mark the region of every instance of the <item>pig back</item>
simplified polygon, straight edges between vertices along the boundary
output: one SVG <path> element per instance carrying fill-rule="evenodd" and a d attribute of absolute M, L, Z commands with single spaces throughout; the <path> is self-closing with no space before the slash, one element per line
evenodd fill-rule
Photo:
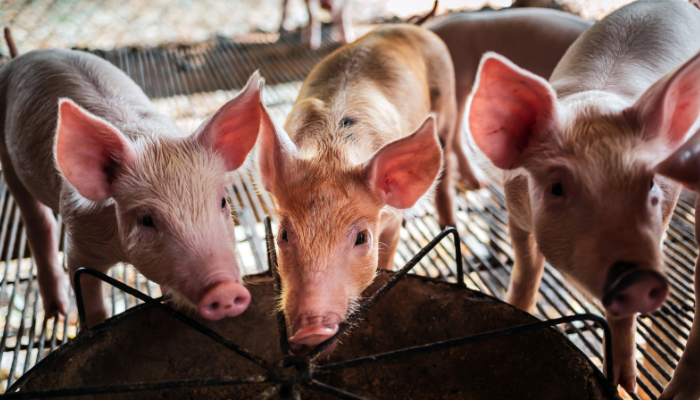
<path fill-rule="evenodd" d="M 58 103 L 60 98 L 68 98 L 95 115 L 112 124 L 132 141 L 141 136 L 153 136 L 177 129 L 168 119 L 157 111 L 143 92 L 128 76 L 108 62 L 96 56 L 78 51 L 53 49 L 34 51 L 20 56 L 9 62 L 0 72 L 0 136 L 0 150 L 7 154 L 18 177 L 34 197 L 57 212 L 61 188 L 70 186 L 63 179 L 55 161 L 54 147 L 58 118 Z"/>
<path fill-rule="evenodd" d="M 454 63 L 457 86 L 469 91 L 472 89 L 481 57 L 489 50 L 504 56 L 519 66 L 544 78 L 548 78 L 561 58 L 569 47 L 593 22 L 561 11 L 542 9 L 507 9 L 499 11 L 487 11 L 459 13 L 429 28 L 446 43 Z"/>
<path fill-rule="evenodd" d="M 351 119 L 356 140 L 341 142 L 345 147 L 357 143 L 362 149 L 363 156 L 368 156 L 386 143 L 412 133 L 432 110 L 438 116 L 438 130 L 449 107 L 442 107 L 447 100 L 454 106 L 454 73 L 449 53 L 441 40 L 429 30 L 411 25 L 394 25 L 376 29 L 353 43 L 342 47 L 325 58 L 313 69 L 304 83 L 294 106 L 285 123 L 285 129 L 296 144 L 302 147 L 309 141 L 328 144 L 334 136 L 344 134 L 342 129 L 333 128 L 343 126 L 342 117 Z M 312 129 L 315 125 L 323 129 Z M 365 143 L 373 143 L 368 148 Z"/>
<path fill-rule="evenodd" d="M 659 78 L 688 59 L 700 50 L 700 11 L 689 3 L 679 0 L 660 1 L 656 0 L 640 0 L 618 10 L 594 25 L 578 38 L 566 53 L 552 74 L 550 81 L 560 100 L 577 92 L 596 90 L 612 92 L 631 102 Z"/>

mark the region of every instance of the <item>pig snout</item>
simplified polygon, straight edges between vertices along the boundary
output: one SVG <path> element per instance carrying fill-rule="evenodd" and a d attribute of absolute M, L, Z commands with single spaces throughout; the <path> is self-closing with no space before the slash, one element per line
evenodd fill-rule
<path fill-rule="evenodd" d="M 331 315 L 323 317 L 321 316 L 305 317 L 301 317 L 299 326 L 294 334 L 288 341 L 290 349 L 293 353 L 299 356 L 306 356 L 318 345 L 332 337 L 338 332 L 340 319 L 337 315 Z M 323 354 L 327 354 L 333 351 L 335 343 L 327 348 Z"/>
<path fill-rule="evenodd" d="M 619 317 L 632 315 L 636 313 L 646 314 L 655 311 L 661 307 L 669 292 L 668 284 L 663 275 L 656 271 L 647 269 L 643 269 L 634 263 L 621 261 L 614 264 L 610 269 L 604 291 L 603 304 L 607 312 Z"/>
<path fill-rule="evenodd" d="M 198 314 L 204 318 L 211 320 L 219 320 L 226 317 L 234 317 L 239 315 L 246 310 L 250 302 L 251 297 L 249 292 L 245 287 L 238 283 L 233 281 L 225 281 L 217 284 L 207 291 L 198 304 Z"/>

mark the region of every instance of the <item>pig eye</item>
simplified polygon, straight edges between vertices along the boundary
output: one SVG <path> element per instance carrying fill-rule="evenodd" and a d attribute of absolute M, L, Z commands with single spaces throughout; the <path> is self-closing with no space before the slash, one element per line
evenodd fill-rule
<path fill-rule="evenodd" d="M 558 182 L 555 183 L 551 185 L 551 193 L 555 196 L 560 197 L 564 195 L 564 192 L 562 184 Z"/>
<path fill-rule="evenodd" d="M 654 179 L 652 178 L 650 182 L 650 192 L 653 189 L 654 185 Z"/>
<path fill-rule="evenodd" d="M 139 217 L 139 222 L 140 220 L 141 225 L 148 227 L 154 227 L 155 225 L 153 219 L 151 215 L 143 215 Z"/>
<path fill-rule="evenodd" d="M 225 208 L 226 204 L 226 199 L 224 198 L 222 198 L 221 203 L 221 207 L 222 209 Z"/>
<path fill-rule="evenodd" d="M 281 237 L 283 241 L 288 242 L 288 237 L 287 232 L 286 230 L 282 230 L 281 233 Z"/>
<path fill-rule="evenodd" d="M 357 246 L 365 243 L 367 239 L 367 235 L 364 231 L 359 233 L 358 233 L 355 244 Z"/>

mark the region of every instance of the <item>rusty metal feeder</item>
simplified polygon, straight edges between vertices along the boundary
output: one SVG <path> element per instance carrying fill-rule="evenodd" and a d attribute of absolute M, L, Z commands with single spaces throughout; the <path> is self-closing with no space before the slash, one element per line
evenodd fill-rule
<path fill-rule="evenodd" d="M 81 274 L 88 274 L 143 300 L 144 304 L 81 332 L 78 337 L 49 355 L 11 386 L 4 397 L 10 399 L 59 398 L 141 399 L 152 398 L 209 398 L 380 399 L 608 399 L 619 398 L 610 377 L 606 378 L 590 360 L 553 326 L 574 321 L 591 321 L 604 328 L 607 370 L 612 371 L 610 330 L 602 317 L 590 314 L 575 315 L 547 321 L 541 321 L 494 298 L 468 289 L 464 286 L 458 233 L 453 227 L 443 231 L 396 273 L 382 272 L 365 292 L 369 299 L 343 323 L 335 336 L 319 345 L 306 357 L 291 356 L 288 349 L 285 320 L 283 313 L 272 314 L 279 289 L 276 255 L 270 221 L 266 218 L 269 271 L 249 277 L 248 281 L 253 300 L 248 310 L 238 318 L 201 323 L 129 286 L 94 270 L 80 269 L 74 280 L 79 283 Z M 407 273 L 444 238 L 451 234 L 455 236 L 458 282 L 453 284 Z M 318 357 L 337 338 L 342 343 L 326 360 Z M 81 292 L 77 283 L 77 300 L 82 326 L 85 321 Z M 279 336 L 279 347 L 275 342 L 275 330 Z"/>

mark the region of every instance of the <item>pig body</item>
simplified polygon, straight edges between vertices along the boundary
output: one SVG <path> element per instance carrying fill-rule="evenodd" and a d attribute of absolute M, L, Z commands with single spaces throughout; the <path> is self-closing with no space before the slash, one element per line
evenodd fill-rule
<path fill-rule="evenodd" d="M 614 374 L 616 382 L 629 391 L 635 388 L 634 332 L 636 314 L 652 312 L 660 307 L 668 293 L 661 250 L 661 240 L 680 191 L 679 185 L 654 173 L 653 166 L 677 147 L 697 120 L 700 106 L 700 12 L 688 3 L 680 1 L 638 1 L 618 10 L 584 32 L 568 50 L 552 74 L 549 83 L 494 54 L 484 56 L 468 113 L 469 129 L 477 145 L 495 166 L 505 170 L 504 179 L 510 231 L 515 254 L 515 263 L 506 301 L 526 310 L 533 310 L 545 259 L 602 302 L 613 333 Z"/>
<path fill-rule="evenodd" d="M 436 131 L 449 150 L 455 123 L 454 85 L 451 60 L 443 42 L 429 30 L 410 25 L 397 25 L 377 29 L 350 45 L 344 46 L 319 63 L 306 80 L 284 126 L 286 132 L 269 130 L 270 134 L 261 136 L 258 152 L 262 185 L 273 196 L 281 225 L 277 238 L 280 249 L 279 268 L 283 290 L 280 307 L 284 309 L 289 322 L 292 351 L 303 354 L 336 332 L 339 324 L 353 308 L 357 297 L 374 278 L 377 268 L 392 269 L 402 219 L 396 210 L 410 209 L 432 187 L 441 167 L 441 153 Z M 448 202 L 449 179 L 438 186 L 438 198 Z M 446 209 L 440 208 L 442 218 Z"/>
<path fill-rule="evenodd" d="M 65 50 L 45 50 L 31 52 L 13 59 L 0 70 L 0 160 L 5 181 L 21 212 L 38 270 L 38 283 L 47 315 L 68 312 L 68 300 L 63 283 L 64 271 L 57 258 L 59 229 L 51 211 L 60 213 L 66 226 L 68 238 L 66 258 L 70 277 L 78 268 L 88 267 L 105 272 L 117 262 L 131 262 L 143 274 L 186 302 L 196 306 L 203 317 L 215 319 L 240 313 L 248 306 L 249 294 L 240 284 L 240 273 L 236 262 L 234 229 L 225 193 L 226 173 L 239 167 L 254 144 L 259 126 L 259 85 L 257 75 L 243 94 L 226 105 L 194 135 L 186 136 L 164 115 L 156 110 L 141 89 L 122 72 L 108 62 L 87 53 Z M 88 326 L 107 318 L 100 281 L 85 277 L 82 282 Z M 243 101 L 250 102 L 252 126 L 248 126 L 239 114 L 245 112 Z M 236 142 L 244 130 L 253 140 Z M 226 125 L 226 120 L 241 122 L 238 126 Z M 237 146 L 226 145 L 232 140 Z"/>
<path fill-rule="evenodd" d="M 569 47 L 593 22 L 560 11 L 545 9 L 508 9 L 500 11 L 488 11 L 459 13 L 428 28 L 435 33 L 445 42 L 453 60 L 455 76 L 458 122 L 453 148 L 458 164 L 458 170 L 463 182 L 472 188 L 479 182 L 472 169 L 463 148 L 462 123 L 468 97 L 473 89 L 481 57 L 487 52 L 492 51 L 504 56 L 519 66 L 547 80 L 559 61 Z"/>

